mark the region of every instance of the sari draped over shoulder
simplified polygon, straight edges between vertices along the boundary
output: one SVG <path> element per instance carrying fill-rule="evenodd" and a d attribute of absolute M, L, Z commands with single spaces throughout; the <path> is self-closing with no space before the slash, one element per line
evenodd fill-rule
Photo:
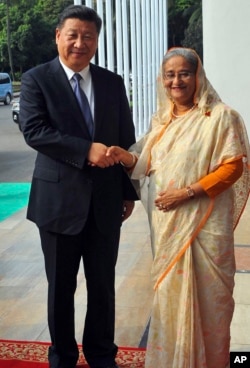
<path fill-rule="evenodd" d="M 194 101 L 197 105 L 196 109 L 181 118 L 171 120 L 173 104 L 163 88 L 161 76 L 158 80 L 158 104 L 156 113 L 152 118 L 151 127 L 147 135 L 129 149 L 139 157 L 131 178 L 146 181 L 147 194 L 144 196 L 150 224 L 153 255 L 152 275 L 155 285 L 155 292 L 152 310 L 146 357 L 146 368 L 225 368 L 229 365 L 230 325 L 234 309 L 233 295 L 235 266 L 233 231 L 239 220 L 249 195 L 250 182 L 249 178 L 250 156 L 248 139 L 243 120 L 238 113 L 223 103 L 207 79 L 203 68 L 199 60 Z M 244 165 L 243 174 L 236 183 L 213 199 L 205 196 L 187 201 L 175 209 L 167 212 L 159 211 L 153 203 L 159 192 L 170 187 L 184 188 L 196 182 L 223 164 L 242 158 Z"/>

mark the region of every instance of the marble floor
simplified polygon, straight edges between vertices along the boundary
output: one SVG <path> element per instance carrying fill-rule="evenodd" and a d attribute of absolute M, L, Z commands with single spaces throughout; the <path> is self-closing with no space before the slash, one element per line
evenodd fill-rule
<path fill-rule="evenodd" d="M 46 320 L 46 294 L 47 290 L 42 253 L 40 247 L 38 232 L 33 224 L 25 219 L 25 208 L 4 221 L 0 222 L 0 339 L 49 341 L 49 337 Z M 128 346 L 135 347 L 139 346 L 149 320 L 151 303 L 153 295 L 153 290 L 150 278 L 150 270 L 152 259 L 149 236 L 149 230 L 145 212 L 140 202 L 138 202 L 131 217 L 123 224 L 116 275 L 116 343 L 120 346 Z M 234 293 L 236 305 L 232 326 L 231 350 L 239 351 L 250 351 L 250 224 L 250 205 L 249 202 L 235 233 L 235 248 L 238 271 L 235 280 L 236 284 Z M 76 294 L 76 340 L 81 344 L 82 330 L 86 307 L 85 279 L 81 268 L 78 278 L 78 286 Z"/>

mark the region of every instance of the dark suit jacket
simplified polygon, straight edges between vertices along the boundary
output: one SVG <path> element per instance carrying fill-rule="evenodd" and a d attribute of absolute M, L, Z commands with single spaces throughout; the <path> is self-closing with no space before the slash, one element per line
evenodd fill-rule
<path fill-rule="evenodd" d="M 86 158 L 91 144 L 91 140 L 80 109 L 70 84 L 57 57 L 52 61 L 32 69 L 25 73 L 22 78 L 20 104 L 20 124 L 27 144 L 38 151 L 32 182 L 27 218 L 36 223 L 38 227 L 54 232 L 68 234 L 75 234 L 81 231 L 87 219 L 90 204 L 92 203 L 98 226 L 104 233 L 109 233 L 116 229 L 121 223 L 122 203 L 123 199 L 132 200 L 138 199 L 136 193 L 127 175 L 119 164 L 105 169 L 88 166 Z M 135 141 L 134 128 L 123 82 L 121 77 L 105 69 L 91 64 L 90 68 L 93 84 L 95 100 L 95 126 L 94 141 L 102 143 L 108 146 L 117 145 L 127 149 Z"/>

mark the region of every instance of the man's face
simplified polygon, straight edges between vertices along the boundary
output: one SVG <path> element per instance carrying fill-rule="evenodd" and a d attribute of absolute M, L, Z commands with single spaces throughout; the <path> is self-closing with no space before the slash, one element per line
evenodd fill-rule
<path fill-rule="evenodd" d="M 71 69 L 76 72 L 78 72 L 87 66 L 92 58 L 94 56 L 98 46 L 98 35 L 95 23 L 87 21 L 83 21 L 76 18 L 70 18 L 65 20 L 63 27 L 61 29 L 57 28 L 56 31 L 56 43 L 58 48 L 58 52 L 61 59 L 64 64 Z"/>

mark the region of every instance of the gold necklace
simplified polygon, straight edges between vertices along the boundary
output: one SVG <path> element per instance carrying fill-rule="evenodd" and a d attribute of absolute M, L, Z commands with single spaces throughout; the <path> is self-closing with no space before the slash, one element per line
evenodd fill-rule
<path fill-rule="evenodd" d="M 198 105 L 194 104 L 192 107 L 183 114 L 181 115 L 177 115 L 173 112 L 172 111 L 172 116 L 176 118 L 180 118 L 183 117 L 189 113 L 194 110 L 194 108 Z"/>

